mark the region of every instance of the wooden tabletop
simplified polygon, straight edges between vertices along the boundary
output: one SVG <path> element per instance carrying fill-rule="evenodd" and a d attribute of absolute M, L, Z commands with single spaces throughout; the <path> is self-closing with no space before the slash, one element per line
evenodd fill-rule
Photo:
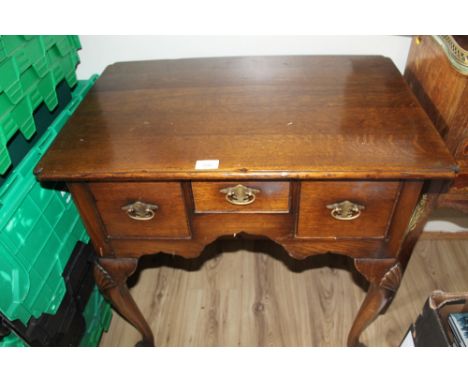
<path fill-rule="evenodd" d="M 295 178 L 448 178 L 454 175 L 455 163 L 437 132 L 390 59 L 378 56 L 299 56 L 295 57 L 249 57 L 167 60 L 117 63 L 108 67 L 67 124 L 36 169 L 37 178 L 44 180 L 116 179 L 154 179 Z M 219 160 L 219 169 L 195 170 L 197 160 Z"/>

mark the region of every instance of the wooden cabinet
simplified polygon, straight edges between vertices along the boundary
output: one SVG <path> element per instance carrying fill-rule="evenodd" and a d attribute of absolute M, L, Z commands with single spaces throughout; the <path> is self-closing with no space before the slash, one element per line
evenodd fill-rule
<path fill-rule="evenodd" d="M 424 109 L 432 121 L 456 160 L 458 165 L 457 177 L 450 191 L 441 196 L 438 203 L 442 207 L 452 207 L 468 213 L 468 36 L 418 36 L 413 38 L 405 70 L 405 78 Z"/>
<path fill-rule="evenodd" d="M 153 344 L 153 334 L 126 288 L 126 279 L 135 270 L 140 256 L 165 252 L 189 258 L 198 256 L 205 246 L 222 237 L 243 235 L 254 239 L 266 237 L 283 246 L 290 255 L 298 259 L 327 252 L 353 257 L 356 269 L 369 281 L 369 291 L 350 331 L 348 345 L 357 345 L 360 334 L 392 300 L 427 215 L 444 185 L 455 176 L 456 165 L 448 149 L 391 61 L 377 56 L 325 56 L 321 57 L 250 57 L 151 61 L 113 64 L 107 68 L 37 167 L 36 174 L 41 181 L 66 181 L 76 202 L 100 258 L 94 271 L 97 283 L 121 314 L 140 331 L 146 344 Z M 205 168 L 196 164 L 208 159 L 217 166 Z"/>

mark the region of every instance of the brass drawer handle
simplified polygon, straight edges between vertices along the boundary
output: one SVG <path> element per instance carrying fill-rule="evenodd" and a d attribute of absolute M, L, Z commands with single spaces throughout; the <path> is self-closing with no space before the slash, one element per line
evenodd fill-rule
<path fill-rule="evenodd" d="M 365 209 L 365 207 L 356 203 L 351 202 L 347 200 L 344 201 L 328 205 L 326 207 L 331 210 L 331 216 L 338 220 L 353 220 L 359 217 L 361 213 L 361 211 Z"/>
<path fill-rule="evenodd" d="M 220 192 L 226 194 L 226 200 L 230 203 L 236 205 L 246 205 L 250 204 L 254 202 L 256 197 L 255 194 L 259 193 L 260 190 L 244 186 L 244 185 L 239 184 L 234 187 L 230 187 L 226 188 L 220 190 Z"/>
<path fill-rule="evenodd" d="M 127 212 L 127 215 L 132 219 L 136 220 L 145 221 L 153 219 L 155 215 L 155 211 L 159 208 L 157 205 L 146 203 L 139 201 L 137 201 L 132 203 L 125 206 L 121 207 L 122 210 Z"/>

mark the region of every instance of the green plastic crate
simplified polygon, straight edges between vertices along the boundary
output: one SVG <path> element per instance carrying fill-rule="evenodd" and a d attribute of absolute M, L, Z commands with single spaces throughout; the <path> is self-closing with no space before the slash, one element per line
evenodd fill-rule
<path fill-rule="evenodd" d="M 0 308 L 9 320 L 19 319 L 26 324 L 31 316 L 38 317 L 43 313 L 56 313 L 65 292 L 65 285 L 61 277 L 62 272 L 77 240 L 88 241 L 88 239 L 76 209 L 68 193 L 43 188 L 34 178 L 32 172 L 47 147 L 51 144 L 57 132 L 49 130 L 39 142 L 39 147 L 31 150 L 17 169 L 3 186 L 0 195 L 0 222 L 0 247 L 1 251 L 0 264 L 2 271 L 0 282 L 2 293 L 0 297 Z M 64 125 L 69 115 L 58 119 L 56 123 L 59 130 Z"/>
<path fill-rule="evenodd" d="M 58 35 L 41 35 L 40 38 L 42 39 L 45 49 L 48 50 L 56 43 Z"/>
<path fill-rule="evenodd" d="M 58 103 L 54 81 L 52 73 L 48 72 L 42 77 L 38 75 L 34 69 L 31 66 L 20 75 L 20 80 L 24 93 L 28 97 L 34 110 L 43 102 L 47 105 L 48 109 L 51 111 L 56 107 Z"/>
<path fill-rule="evenodd" d="M 7 148 L 8 142 L 19 129 L 26 139 L 30 139 L 36 130 L 33 115 L 32 106 L 28 98 L 24 98 L 16 105 L 10 105 L 7 99 L 0 94 L 0 108 L 3 107 L 9 111 L 0 116 L 0 174 L 2 174 L 9 168 L 11 161 Z"/>
<path fill-rule="evenodd" d="M 0 309 L 9 320 L 20 319 L 26 326 L 31 316 L 38 317 L 44 313 L 55 314 L 62 300 L 66 289 L 61 275 L 75 244 L 79 240 L 87 243 L 89 239 L 69 193 L 48 188 L 43 188 L 36 180 L 33 174 L 33 170 L 46 150 L 94 83 L 98 76 L 93 76 L 89 81 L 79 81 L 69 105 L 57 118 L 0 189 L 0 270 Z"/>
<path fill-rule="evenodd" d="M 0 62 L 1 62 L 8 57 L 2 45 L 0 43 Z"/>
<path fill-rule="evenodd" d="M 8 56 L 15 52 L 16 50 L 20 48 L 30 40 L 30 36 L 20 35 L 1 35 L 0 38 L 0 45 L 7 56 Z"/>
<path fill-rule="evenodd" d="M 34 68 L 40 76 L 44 76 L 47 72 L 46 52 L 43 40 L 36 36 L 5 35 L 0 37 L 0 44 L 2 44 L 6 55 L 11 57 L 15 57 L 18 67 L 21 73 L 30 67 Z"/>
<path fill-rule="evenodd" d="M 0 340 L 0 347 L 26 347 L 27 345 L 18 337 L 13 333 L 12 333 Z"/>
<path fill-rule="evenodd" d="M 47 51 L 47 58 L 48 66 L 53 76 L 55 86 L 65 79 L 70 87 L 72 87 L 76 84 L 77 80 L 76 73 L 76 67 L 79 62 L 79 57 L 76 51 L 73 51 L 66 56 L 62 56 L 57 49 L 54 47 Z"/>
<path fill-rule="evenodd" d="M 35 130 L 33 115 L 33 109 L 31 103 L 28 98 L 24 98 L 16 104 L 11 103 L 5 95 L 0 94 L 0 145 L 6 147 L 8 141 L 19 129 L 28 140 L 31 137 Z"/>
<path fill-rule="evenodd" d="M 8 151 L 8 141 L 19 129 L 26 139 L 30 139 L 36 131 L 33 115 L 34 111 L 43 101 L 51 112 L 58 104 L 56 89 L 57 85 L 64 79 L 70 87 L 74 87 L 77 82 L 75 70 L 79 60 L 76 50 L 81 48 L 78 36 L 10 36 L 2 35 L 0 39 L 0 175 L 4 175 L 11 165 L 11 160 Z"/>
<path fill-rule="evenodd" d="M 72 52 L 73 49 L 74 51 L 74 48 L 68 36 L 60 36 L 57 40 L 55 45 L 58 50 L 62 56 L 65 56 Z"/>
<path fill-rule="evenodd" d="M 26 139 L 30 139 L 36 130 L 33 115 L 33 110 L 34 110 L 29 97 L 24 97 L 17 105 L 12 104 L 4 94 L 0 94 L 0 174 L 4 174 L 11 164 L 11 160 L 7 148 L 9 139 L 19 130 L 20 130 Z"/>
<path fill-rule="evenodd" d="M 71 43 L 75 50 L 80 50 L 82 48 L 80 40 L 78 36 L 76 35 L 70 35 L 68 36 L 69 38 Z"/>
<path fill-rule="evenodd" d="M 86 324 L 86 331 L 80 343 L 80 346 L 87 347 L 93 347 L 98 346 L 103 332 L 108 331 L 112 317 L 112 310 L 110 304 L 107 302 L 99 291 L 97 287 L 95 287 L 83 312 Z"/>
<path fill-rule="evenodd" d="M 20 80 L 20 73 L 16 61 L 14 57 L 9 57 L 1 62 L 0 63 L 0 94 L 4 93 L 13 104 L 18 103 L 24 95 Z"/>
<path fill-rule="evenodd" d="M 74 35 L 42 35 L 40 37 L 46 50 L 51 49 L 56 44 L 62 55 L 68 54 L 72 50 L 76 50 L 81 49 L 80 41 L 78 36 Z"/>
<path fill-rule="evenodd" d="M 11 162 L 11 164 L 5 173 L 0 175 L 0 187 L 6 182 L 9 176 L 20 163 L 30 150 L 39 140 L 48 128 L 64 109 L 68 107 L 72 97 L 72 90 L 64 80 L 56 88 L 57 95 L 59 102 L 58 106 L 51 112 L 47 109 L 46 105 L 42 105 L 34 111 L 33 116 L 36 131 L 30 139 L 26 139 L 23 134 L 16 132 L 11 138 L 6 145 L 1 146 L 8 148 L 8 153 L 6 156 Z"/>

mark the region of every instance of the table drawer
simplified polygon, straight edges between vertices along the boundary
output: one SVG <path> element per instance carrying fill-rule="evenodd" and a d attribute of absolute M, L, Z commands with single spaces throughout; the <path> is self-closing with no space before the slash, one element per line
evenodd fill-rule
<path fill-rule="evenodd" d="M 296 236 L 311 238 L 385 238 L 399 190 L 399 182 L 383 181 L 306 181 L 301 183 L 299 212 Z"/>
<path fill-rule="evenodd" d="M 108 236 L 112 238 L 133 238 L 186 237 L 190 236 L 186 211 L 181 185 L 177 182 L 134 182 L 130 183 L 91 183 L 89 187 L 94 197 L 97 209 L 102 219 Z"/>
<path fill-rule="evenodd" d="M 195 211 L 197 213 L 220 213 L 224 212 L 243 213 L 288 213 L 290 204 L 290 183 L 279 181 L 239 182 L 192 182 L 192 189 Z"/>

